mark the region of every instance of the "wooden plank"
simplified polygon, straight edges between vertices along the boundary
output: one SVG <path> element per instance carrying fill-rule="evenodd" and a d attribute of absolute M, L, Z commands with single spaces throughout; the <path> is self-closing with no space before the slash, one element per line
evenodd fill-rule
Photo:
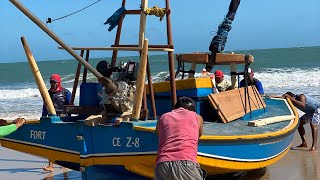
<path fill-rule="evenodd" d="M 214 64 L 219 65 L 239 64 L 245 64 L 245 55 L 243 54 L 233 54 L 217 53 L 216 56 Z M 176 55 L 176 59 L 182 62 L 194 63 L 199 64 L 205 64 L 209 62 L 210 56 L 208 53 L 193 53 L 191 54 L 178 54 Z M 254 61 L 254 57 L 251 55 L 249 55 L 249 63 L 251 63 Z"/>
<path fill-rule="evenodd" d="M 113 50 L 130 51 L 140 51 L 143 49 L 140 47 L 71 47 L 71 49 L 76 50 Z M 148 48 L 148 51 L 159 51 L 172 52 L 175 50 L 171 48 Z M 58 47 L 58 49 L 63 49 L 64 51 L 64 48 L 62 47 Z"/>
<path fill-rule="evenodd" d="M 204 64 L 208 63 L 209 58 L 209 54 L 207 53 L 194 53 L 190 54 L 178 54 L 176 55 L 176 59 L 182 62 L 194 63 L 199 64 Z"/>
<path fill-rule="evenodd" d="M 174 49 L 174 46 L 172 45 L 150 45 L 149 43 L 148 48 L 169 48 Z M 111 47 L 139 47 L 139 45 L 127 44 L 123 44 L 119 45 L 111 45 Z"/>
<path fill-rule="evenodd" d="M 245 55 L 243 54 L 229 54 L 217 53 L 216 56 L 215 63 L 213 63 L 217 65 L 221 65 L 238 64 L 245 64 Z M 249 63 L 252 63 L 254 61 L 254 57 L 251 55 L 249 55 Z"/>
<path fill-rule="evenodd" d="M 293 115 L 287 115 L 283 116 L 280 116 L 268 118 L 260 119 L 252 121 L 250 121 L 248 122 L 248 126 L 250 126 L 257 127 L 266 125 L 279 122 L 291 120 L 295 118 L 295 116 Z"/>
<path fill-rule="evenodd" d="M 116 118 L 115 123 L 115 125 L 121 125 L 119 124 L 123 121 L 129 121 L 130 120 L 132 116 L 132 112 L 131 111 L 127 111 L 123 113 L 120 117 Z"/>
<path fill-rule="evenodd" d="M 92 115 L 86 118 L 84 122 L 86 124 L 84 125 L 91 126 L 96 126 L 102 124 L 106 124 L 107 122 L 107 116 L 104 114 L 106 114 L 104 110 L 103 112 L 99 112 L 101 113 L 97 115 Z"/>
<path fill-rule="evenodd" d="M 249 96 L 246 96 L 247 102 L 246 107 L 245 104 L 245 88 L 241 88 L 213 94 L 208 95 L 208 98 L 210 103 L 213 107 L 214 108 L 218 110 L 218 114 L 221 119 L 223 123 L 227 123 L 237 119 L 245 115 L 245 114 L 250 112 L 249 101 L 250 98 L 251 111 L 264 108 L 266 105 L 264 101 L 260 95 L 258 93 L 257 89 L 253 86 L 249 86 L 248 89 Z"/>

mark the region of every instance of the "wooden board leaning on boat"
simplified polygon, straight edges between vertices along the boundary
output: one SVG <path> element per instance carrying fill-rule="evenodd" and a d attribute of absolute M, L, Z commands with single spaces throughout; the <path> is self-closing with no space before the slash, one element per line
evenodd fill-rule
<path fill-rule="evenodd" d="M 212 94 L 208 95 L 209 101 L 213 108 L 217 110 L 220 118 L 223 123 L 227 123 L 238 119 L 242 117 L 251 111 L 261 109 L 267 107 L 263 99 L 257 92 L 256 88 L 253 86 L 248 86 L 248 93 L 246 97 L 245 92 L 245 88 L 241 88 L 223 92 L 216 94 Z M 287 115 L 268 118 L 259 119 L 248 122 L 248 126 L 258 127 L 274 123 L 291 120 L 295 117 L 292 113 L 291 115 Z M 270 96 L 273 98 L 283 98 L 280 96 Z M 249 98 L 251 107 L 250 109 L 249 102 Z"/>
<path fill-rule="evenodd" d="M 227 123 L 235 120 L 243 116 L 251 111 L 264 108 L 266 107 L 266 105 L 264 101 L 254 86 L 249 86 L 248 89 L 248 93 L 246 96 L 245 92 L 245 88 L 234 89 L 216 94 L 212 94 L 208 95 L 208 98 L 213 108 L 217 110 L 220 117 L 223 123 Z"/>

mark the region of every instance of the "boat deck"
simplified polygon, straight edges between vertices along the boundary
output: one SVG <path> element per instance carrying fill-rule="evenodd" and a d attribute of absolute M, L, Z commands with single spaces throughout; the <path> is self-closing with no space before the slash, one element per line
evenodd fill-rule
<path fill-rule="evenodd" d="M 245 116 L 240 119 L 225 124 L 225 123 L 210 122 L 204 121 L 204 128 L 203 135 L 215 136 L 236 135 L 252 135 L 269 133 L 278 131 L 287 127 L 294 122 L 294 118 L 290 120 L 279 122 L 258 127 L 252 127 L 247 125 L 249 121 L 267 118 L 279 116 L 293 115 L 293 113 L 285 100 L 281 99 L 265 99 L 267 106 L 265 110 L 257 110 L 252 113 L 250 119 L 250 114 L 246 114 Z M 134 126 L 151 130 L 155 130 L 156 124 L 157 121 L 154 120 L 150 121 L 145 121 L 133 122 Z"/>

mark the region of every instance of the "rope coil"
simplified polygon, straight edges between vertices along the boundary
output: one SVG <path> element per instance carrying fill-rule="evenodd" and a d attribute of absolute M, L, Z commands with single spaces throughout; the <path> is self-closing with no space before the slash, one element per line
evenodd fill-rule
<path fill-rule="evenodd" d="M 146 10 L 144 12 L 148 15 L 154 15 L 158 17 L 160 17 L 160 21 L 162 21 L 163 18 L 167 12 L 167 9 L 165 8 L 159 8 L 158 5 L 153 6 L 155 7 L 150 8 L 146 8 Z"/>

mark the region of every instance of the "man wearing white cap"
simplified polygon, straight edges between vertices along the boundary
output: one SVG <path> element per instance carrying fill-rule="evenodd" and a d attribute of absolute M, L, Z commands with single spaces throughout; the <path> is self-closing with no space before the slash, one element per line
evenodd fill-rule
<path fill-rule="evenodd" d="M 255 85 L 256 89 L 258 90 L 259 94 L 263 95 L 264 94 L 264 90 L 262 84 L 258 79 L 254 78 L 253 79 L 254 74 L 253 70 L 250 68 L 248 68 L 248 79 L 247 77 L 248 86 Z M 244 79 L 240 81 L 240 87 L 244 87 L 245 85 L 245 79 Z"/>

